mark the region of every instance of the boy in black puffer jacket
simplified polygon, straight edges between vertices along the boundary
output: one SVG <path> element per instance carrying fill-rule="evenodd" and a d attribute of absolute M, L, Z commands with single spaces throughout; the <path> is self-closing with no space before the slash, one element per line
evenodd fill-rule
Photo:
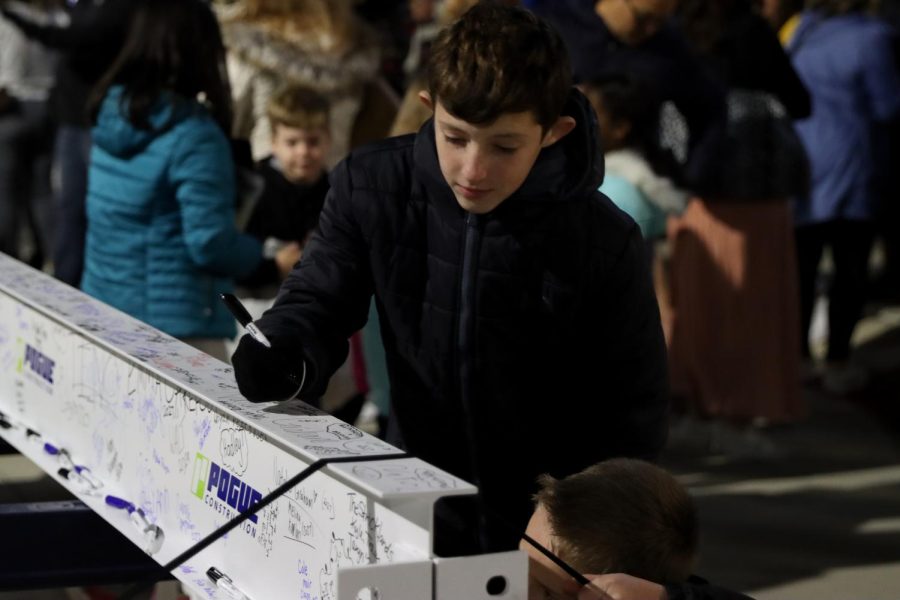
<path fill-rule="evenodd" d="M 422 459 L 477 484 L 485 512 L 469 527 L 478 532 L 483 552 L 514 548 L 532 510 L 528 501 L 540 473 L 562 477 L 610 456 L 655 457 L 665 443 L 667 420 L 665 347 L 639 227 L 596 190 L 604 174 L 595 118 L 584 96 L 572 89 L 568 59 L 560 36 L 531 12 L 482 2 L 438 36 L 429 59 L 428 92 L 421 95 L 435 115 L 417 134 L 391 139 L 357 150 L 336 167 L 317 231 L 298 266 L 283 284 L 275 305 L 256 323 L 272 343 L 271 350 L 245 335 L 232 358 L 239 388 L 250 401 L 316 398 L 347 354 L 347 338 L 365 324 L 370 298 L 375 295 L 391 383 L 393 431 L 387 437 Z M 486 514 L 504 513 L 514 528 L 502 528 Z M 301 388 L 284 374 L 286 370 L 305 375 Z"/>

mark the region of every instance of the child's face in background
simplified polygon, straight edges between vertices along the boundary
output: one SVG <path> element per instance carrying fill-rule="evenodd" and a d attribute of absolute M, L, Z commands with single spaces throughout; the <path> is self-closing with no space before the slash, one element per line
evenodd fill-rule
<path fill-rule="evenodd" d="M 325 159 L 330 149 L 330 133 L 323 128 L 315 129 L 304 129 L 279 124 L 274 127 L 272 139 L 272 153 L 281 167 L 283 174 L 288 181 L 299 184 L 311 184 L 318 180 L 325 168 Z"/>
<path fill-rule="evenodd" d="M 439 101 L 435 105 L 435 129 L 437 152 L 441 170 L 457 201 L 464 210 L 476 214 L 487 214 L 496 208 L 522 185 L 530 172 L 542 148 L 551 145 L 571 130 L 575 123 L 570 117 L 562 117 L 571 121 L 571 126 L 553 127 L 545 134 L 531 112 L 505 113 L 489 125 L 474 125 L 451 115 Z"/>

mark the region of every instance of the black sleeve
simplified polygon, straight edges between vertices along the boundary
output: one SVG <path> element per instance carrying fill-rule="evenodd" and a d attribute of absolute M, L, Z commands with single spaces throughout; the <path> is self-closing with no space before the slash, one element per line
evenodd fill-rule
<path fill-rule="evenodd" d="M 366 323 L 373 286 L 367 247 L 354 216 L 352 186 L 348 159 L 337 166 L 332 176 L 332 186 L 321 213 L 318 232 L 305 248 L 303 257 L 282 285 L 275 305 L 257 321 L 258 327 L 272 340 L 273 346 L 300 347 L 309 369 L 301 398 L 316 398 L 323 393 L 331 375 L 345 360 L 348 350 L 348 338 Z"/>
<path fill-rule="evenodd" d="M 666 441 L 668 429 L 668 381 L 666 349 L 659 313 L 643 239 L 637 225 L 632 224 L 625 246 L 606 275 L 594 282 L 593 301 L 599 321 L 594 336 L 602 352 L 598 358 L 603 367 L 604 377 L 603 389 L 617 398 L 615 403 L 604 404 L 604 418 L 617 425 L 614 438 L 608 451 L 617 456 L 630 456 L 653 461 L 657 458 Z"/>

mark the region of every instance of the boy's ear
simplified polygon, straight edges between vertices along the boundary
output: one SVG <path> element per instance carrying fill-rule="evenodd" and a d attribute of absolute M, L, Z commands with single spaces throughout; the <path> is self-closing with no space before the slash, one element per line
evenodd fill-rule
<path fill-rule="evenodd" d="M 570 116 L 560 116 L 554 124 L 550 127 L 541 144 L 541 147 L 547 147 L 555 143 L 561 139 L 575 128 L 576 122 L 574 118 Z"/>
<path fill-rule="evenodd" d="M 434 111 L 434 103 L 432 98 L 428 91 L 422 90 L 418 93 L 418 97 L 421 103 L 429 110 Z"/>

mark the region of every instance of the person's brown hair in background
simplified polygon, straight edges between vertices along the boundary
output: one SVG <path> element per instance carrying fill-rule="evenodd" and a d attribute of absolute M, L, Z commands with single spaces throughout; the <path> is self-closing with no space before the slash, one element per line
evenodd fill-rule
<path fill-rule="evenodd" d="M 418 131 L 422 124 L 432 116 L 432 112 L 418 100 L 419 93 L 426 87 L 424 75 L 421 71 L 414 74 L 409 83 L 390 131 L 389 136 L 397 136 Z M 480 0 L 444 0 L 436 14 L 436 21 L 441 28 L 445 27 L 454 22 Z M 518 0 L 507 0 L 503 3 L 510 5 L 518 5 Z"/>

